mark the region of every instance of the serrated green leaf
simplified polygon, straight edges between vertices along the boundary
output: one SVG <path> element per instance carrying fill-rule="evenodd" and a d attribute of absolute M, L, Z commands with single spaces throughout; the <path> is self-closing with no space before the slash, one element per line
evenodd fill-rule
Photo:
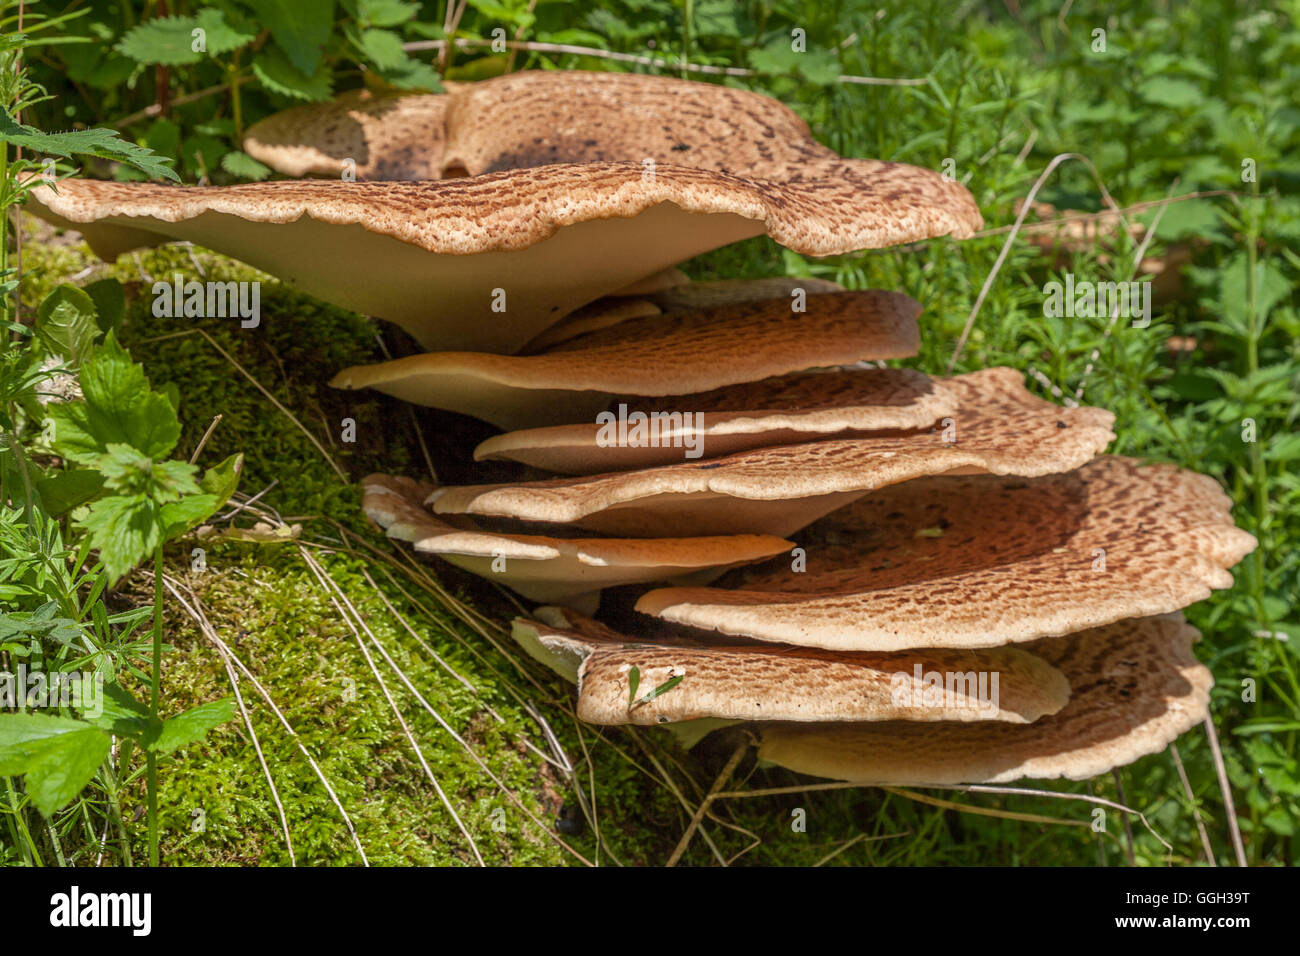
<path fill-rule="evenodd" d="M 255 13 L 259 21 L 269 30 L 277 45 L 287 58 L 288 63 L 304 76 L 315 76 L 321 65 L 323 49 L 331 34 L 334 22 L 333 0 L 247 0 L 247 4 Z"/>
<path fill-rule="evenodd" d="M 212 729 L 233 718 L 235 703 L 233 697 L 227 697 L 197 706 L 163 721 L 162 726 L 156 740 L 146 745 L 146 749 L 159 754 L 166 754 L 202 739 Z"/>
<path fill-rule="evenodd" d="M 368 29 L 361 32 L 356 41 L 358 47 L 366 59 L 381 70 L 395 69 L 405 64 L 409 58 L 402 46 L 402 39 L 396 32 L 379 29 Z"/>
<path fill-rule="evenodd" d="M 27 793 L 34 805 L 48 817 L 74 799 L 90 780 L 109 753 L 111 737 L 101 729 L 82 721 L 41 714 L 0 714 L 0 775 L 25 775 Z"/>
<path fill-rule="evenodd" d="M 215 495 L 198 494 L 184 497 L 179 500 L 163 505 L 160 510 L 159 519 L 163 529 L 164 539 L 170 540 L 197 526 L 212 515 L 222 505 Z"/>
<path fill-rule="evenodd" d="M 221 164 L 222 169 L 231 174 L 240 178 L 256 181 L 261 181 L 267 178 L 271 173 L 271 169 L 242 151 L 232 151 L 227 153 L 222 157 Z"/>
<path fill-rule="evenodd" d="M 213 7 L 208 7 L 200 11 L 196 16 L 197 26 L 205 31 L 204 37 L 207 56 L 215 56 L 225 54 L 246 45 L 256 39 L 256 33 L 238 29 L 227 22 L 223 11 Z"/>
<path fill-rule="evenodd" d="M 101 331 L 107 333 L 117 329 L 125 315 L 125 292 L 120 280 L 107 278 L 86 285 L 83 290 L 94 303 L 96 310 L 96 321 Z"/>
<path fill-rule="evenodd" d="M 104 497 L 91 504 L 86 515 L 79 523 L 88 532 L 91 546 L 98 551 L 111 585 L 117 581 L 152 552 L 158 543 L 159 530 L 155 508 L 143 494 Z"/>
<path fill-rule="evenodd" d="M 330 99 L 332 88 L 332 73 L 323 67 L 310 76 L 303 74 L 276 48 L 261 53 L 253 62 L 252 67 L 256 76 L 269 91 L 294 98 L 309 101 L 324 101 Z"/>
<path fill-rule="evenodd" d="M 152 178 L 165 178 L 179 183 L 179 178 L 169 165 L 170 161 L 143 147 L 122 140 L 116 131 L 99 128 L 58 133 L 46 133 L 16 121 L 5 108 L 0 108 L 0 140 L 40 153 L 68 158 L 76 156 L 91 156 L 121 163 Z"/>
<path fill-rule="evenodd" d="M 399 25 L 413 19 L 420 9 L 420 4 L 404 2 L 400 0 L 359 0 L 357 7 L 357 18 L 361 23 L 371 26 L 386 27 Z"/>

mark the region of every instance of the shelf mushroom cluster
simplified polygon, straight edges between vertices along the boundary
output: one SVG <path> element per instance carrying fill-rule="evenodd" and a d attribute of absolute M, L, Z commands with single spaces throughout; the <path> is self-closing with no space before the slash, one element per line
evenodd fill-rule
<path fill-rule="evenodd" d="M 762 758 L 803 773 L 872 784 L 947 784 L 1095 774 L 1161 748 L 1206 715 L 1211 677 L 1190 650 L 1198 636 L 1178 612 L 1233 582 L 1228 570 L 1256 545 L 1230 518 L 1228 499 L 1210 478 L 1107 454 L 1114 416 L 1099 408 L 1058 406 L 1029 393 L 1019 372 L 1002 367 L 939 379 L 882 363 L 918 352 L 920 305 L 898 291 L 850 291 L 814 278 L 691 283 L 674 267 L 694 255 L 760 233 L 801 254 L 821 256 L 976 231 L 982 220 L 968 191 L 933 172 L 900 164 L 842 158 L 815 142 L 803 121 L 775 100 L 720 86 L 629 74 L 527 72 L 456 87 L 444 96 L 375 97 L 365 92 L 279 114 L 250 129 L 246 150 L 286 174 L 340 177 L 211 189 L 75 182 L 34 190 L 41 215 L 81 230 L 101 255 L 184 237 L 236 256 L 334 302 L 398 323 L 427 351 L 338 373 L 332 383 L 475 416 L 502 430 L 473 449 L 475 460 L 514 461 L 527 481 L 438 487 L 396 475 L 365 478 L 362 507 L 393 538 L 509 588 L 538 606 L 512 630 L 529 654 L 577 684 L 579 717 L 597 724 L 666 724 L 689 745 L 720 725 L 746 724 Z M 601 592 L 636 589 L 634 606 L 612 627 Z"/>

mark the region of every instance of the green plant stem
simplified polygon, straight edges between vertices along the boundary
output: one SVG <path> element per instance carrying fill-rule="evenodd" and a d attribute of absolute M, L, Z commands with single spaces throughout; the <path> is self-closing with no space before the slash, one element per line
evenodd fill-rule
<path fill-rule="evenodd" d="M 108 798 L 108 812 L 114 823 L 121 842 L 123 864 L 129 867 L 133 865 L 129 838 L 121 812 L 120 795 L 121 788 L 110 758 L 101 768 L 101 776 Z"/>
<path fill-rule="evenodd" d="M 44 866 L 17 799 L 13 778 L 5 776 L 4 781 L 12 814 L 22 838 L 18 843 L 23 852 L 25 860 L 29 866 Z"/>
<path fill-rule="evenodd" d="M 162 641 L 163 572 L 163 548 L 161 537 L 154 553 L 154 603 L 150 697 L 150 712 L 155 719 L 159 714 Z M 157 810 L 157 758 L 153 751 L 146 751 L 148 834 L 151 867 L 160 866 Z"/>

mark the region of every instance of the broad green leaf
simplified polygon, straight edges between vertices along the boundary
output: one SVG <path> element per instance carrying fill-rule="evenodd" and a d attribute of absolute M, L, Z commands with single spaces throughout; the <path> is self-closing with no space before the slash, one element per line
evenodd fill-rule
<path fill-rule="evenodd" d="M 253 62 L 252 69 L 262 83 L 269 91 L 293 98 L 309 101 L 323 101 L 330 98 L 332 89 L 332 74 L 327 68 L 322 67 L 309 77 L 293 66 L 279 50 L 271 49 L 260 54 Z"/>
<path fill-rule="evenodd" d="M 234 713 L 235 704 L 233 696 L 197 706 L 165 720 L 155 741 L 146 745 L 146 749 L 161 754 L 169 753 L 201 739 L 213 728 L 231 719 Z"/>
<path fill-rule="evenodd" d="M 420 4 L 404 2 L 400 0 L 359 0 L 357 7 L 357 17 L 360 22 L 368 26 L 383 27 L 395 26 L 413 19 L 420 9 Z"/>
<path fill-rule="evenodd" d="M 125 315 L 125 295 L 123 286 L 118 279 L 107 278 L 88 284 L 83 289 L 93 302 L 96 309 L 96 320 L 102 332 L 107 333 L 117 329 Z"/>
<path fill-rule="evenodd" d="M 87 717 L 87 721 L 118 736 L 135 738 L 143 743 L 155 740 L 161 730 L 162 721 L 151 715 L 147 706 L 133 697 L 127 690 L 116 682 L 104 685 L 101 714 L 97 717 Z"/>
<path fill-rule="evenodd" d="M 80 523 L 88 532 L 92 547 L 97 550 L 112 585 L 152 552 L 157 544 L 159 531 L 154 507 L 143 494 L 102 498 L 92 503 L 86 516 Z"/>
<path fill-rule="evenodd" d="M 230 456 L 218 464 L 206 470 L 199 482 L 199 487 L 204 493 L 212 495 L 218 499 L 217 508 L 224 506 L 237 488 L 244 461 L 242 452 Z"/>
<path fill-rule="evenodd" d="M 636 693 L 639 687 L 640 681 L 640 672 L 638 666 L 633 665 L 628 672 L 629 690 L 629 707 L 636 701 Z"/>
<path fill-rule="evenodd" d="M 1166 76 L 1154 76 L 1142 83 L 1138 89 L 1139 95 L 1148 102 L 1161 106 L 1177 109 L 1196 105 L 1206 99 L 1199 86 L 1189 80 Z"/>
<path fill-rule="evenodd" d="M 256 14 L 259 21 L 269 30 L 276 43 L 296 70 L 307 77 L 316 74 L 321 64 L 323 48 L 331 35 L 334 21 L 333 0 L 247 0 L 247 4 Z"/>
<path fill-rule="evenodd" d="M 222 157 L 221 164 L 222 169 L 231 174 L 240 178 L 256 181 L 261 181 L 267 178 L 271 173 L 271 169 L 242 151 L 232 151 L 227 153 Z"/>
<path fill-rule="evenodd" d="M 194 48 L 198 45 L 193 33 L 199 27 L 195 17 L 178 17 L 151 18 L 142 22 L 126 33 L 115 47 L 118 52 L 142 64 L 151 65 L 178 65 L 198 63 L 204 58 L 204 53 Z"/>
<path fill-rule="evenodd" d="M 6 142 L 40 153 L 68 158 L 80 155 L 86 155 L 125 164 L 152 178 L 165 178 L 180 183 L 179 176 L 167 165 L 171 162 L 143 147 L 121 140 L 116 131 L 99 128 L 58 133 L 46 133 L 16 121 L 5 108 L 0 107 L 0 142 Z"/>
<path fill-rule="evenodd" d="M 225 15 L 222 11 L 214 7 L 208 7 L 199 11 L 196 17 L 197 26 L 205 31 L 204 37 L 207 56 L 217 56 L 227 53 L 246 45 L 256 39 L 256 33 L 248 30 L 241 29 L 227 22 Z"/>
<path fill-rule="evenodd" d="M 35 337 L 48 355 L 61 355 L 70 366 L 77 367 L 90 350 L 98 336 L 97 311 L 94 302 L 86 292 L 74 285 L 62 284 L 55 287 L 38 306 L 34 327 Z"/>
<path fill-rule="evenodd" d="M 33 804 L 48 817 L 74 799 L 91 779 L 109 753 L 111 740 L 109 735 L 93 725 L 77 720 L 41 714 L 14 713 L 0 715 L 0 775 L 25 775 L 26 789 Z"/>
<path fill-rule="evenodd" d="M 356 41 L 357 45 L 367 60 L 381 70 L 395 69 L 405 64 L 409 58 L 403 49 L 401 36 L 393 31 L 377 29 L 368 29 L 361 32 Z"/>
<path fill-rule="evenodd" d="M 34 483 L 43 507 L 51 516 L 60 517 L 97 495 L 103 489 L 103 477 L 93 469 L 74 468 L 55 472 L 36 479 Z"/>
<path fill-rule="evenodd" d="M 162 526 L 164 539 L 170 540 L 197 526 L 212 515 L 222 505 L 215 495 L 197 494 L 184 497 L 179 500 L 163 505 L 160 510 L 159 519 Z"/>
<path fill-rule="evenodd" d="M 174 408 L 164 395 L 151 391 L 142 367 L 132 362 L 129 355 L 110 333 L 103 344 L 86 359 L 80 372 L 84 401 L 58 404 L 50 407 L 48 413 L 55 423 L 54 449 L 59 455 L 81 464 L 96 465 L 110 443 L 125 444 L 152 459 L 164 459 L 174 448 L 180 433 L 180 425 Z"/>

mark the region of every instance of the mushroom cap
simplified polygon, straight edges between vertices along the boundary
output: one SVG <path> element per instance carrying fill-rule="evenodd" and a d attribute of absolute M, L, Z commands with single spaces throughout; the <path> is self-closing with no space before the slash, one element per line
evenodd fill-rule
<path fill-rule="evenodd" d="M 790 299 L 797 289 L 809 296 L 845 291 L 844 287 L 829 280 L 807 277 L 779 276 L 755 279 L 731 279 L 685 283 L 672 288 L 647 293 L 648 298 L 666 312 L 707 308 L 744 302 L 771 299 Z"/>
<path fill-rule="evenodd" d="M 554 165 L 437 182 L 282 181 L 231 186 L 179 188 L 140 183 L 70 180 L 33 189 L 28 209 L 62 227 L 79 229 L 97 255 L 107 259 L 141 246 L 186 239 L 244 261 L 336 304 L 395 322 L 426 347 L 515 352 L 550 323 L 583 305 L 703 252 L 764 233 L 800 254 L 823 256 L 943 235 L 967 236 L 979 222 L 969 195 L 955 207 L 949 184 L 929 169 L 857 160 L 871 168 L 859 181 L 805 175 L 797 181 L 781 183 L 680 166 L 660 165 L 650 176 L 635 162 Z"/>
<path fill-rule="evenodd" d="M 546 353 L 524 356 L 461 352 L 424 353 L 377 364 L 348 368 L 338 373 L 330 384 L 343 388 L 374 388 L 409 402 L 471 414 L 504 428 L 516 428 L 596 417 L 614 395 L 660 395 L 703 390 L 816 366 L 835 365 L 867 358 L 893 358 L 914 354 L 920 344 L 916 318 L 921 308 L 912 298 L 895 292 L 871 291 L 819 296 L 804 314 L 792 314 L 788 303 L 778 300 L 744 303 L 696 312 L 632 319 L 563 342 Z"/>
<path fill-rule="evenodd" d="M 1023 777 L 1085 779 L 1159 751 L 1207 716 L 1212 676 L 1195 658 L 1190 647 L 1200 634 L 1177 614 L 1121 622 L 1033 644 L 1027 649 L 1063 672 L 1073 690 L 1066 707 L 1031 724 L 889 722 L 852 724 L 763 724 L 760 729 L 759 757 L 800 773 L 873 785 L 947 785 L 1009 782 Z"/>
<path fill-rule="evenodd" d="M 863 437 L 880 437 L 881 431 L 922 429 L 958 412 L 954 390 L 912 369 L 866 368 L 816 372 L 804 372 L 646 403 L 646 412 L 681 413 L 673 426 L 660 431 L 660 436 L 683 436 L 678 445 L 609 444 L 602 441 L 602 425 L 592 422 L 509 432 L 486 440 L 475 449 L 475 460 L 508 459 L 563 474 L 590 474 L 667 465 L 682 460 L 683 447 L 697 447 L 706 460 L 754 448 L 805 442 L 818 437 L 864 432 Z"/>
<path fill-rule="evenodd" d="M 246 153 L 277 171 L 292 176 L 340 177 L 349 158 L 355 163 L 354 176 L 360 180 L 432 180 L 441 179 L 445 112 L 450 97 L 442 94 L 395 94 L 377 95 L 365 89 L 346 92 L 331 102 L 303 104 L 274 114 L 248 128 L 242 145 Z"/>
<path fill-rule="evenodd" d="M 1233 526 L 1229 500 L 1213 479 L 1168 465 L 1143 465 L 1133 459 L 1106 456 L 1069 473 L 1024 480 L 994 476 L 933 477 L 895 485 L 831 515 L 798 536 L 806 555 L 806 570 L 795 574 L 786 560 L 758 567 L 735 588 L 664 588 L 646 593 L 636 609 L 675 623 L 767 640 L 836 649 L 891 650 L 913 647 L 985 647 L 1061 635 L 1126 619 L 1175 611 L 1233 584 L 1229 569 L 1257 545 L 1254 537 Z"/>
<path fill-rule="evenodd" d="M 502 583 L 531 600 L 573 602 L 594 610 L 600 589 L 611 586 L 667 580 L 707 581 L 726 569 L 789 551 L 792 542 L 761 535 L 626 540 L 570 538 L 495 533 L 479 530 L 469 523 L 459 528 L 432 515 L 421 503 L 435 487 L 403 477 L 374 474 L 363 480 L 363 511 L 391 537 L 412 543 L 416 551 L 439 555 L 451 563 L 481 577 Z"/>
<path fill-rule="evenodd" d="M 432 503 L 436 512 L 490 515 L 524 521 L 568 523 L 606 533 L 647 536 L 682 533 L 721 534 L 743 531 L 788 535 L 871 490 L 929 475 L 966 471 L 1031 476 L 1067 471 L 1086 463 L 1113 439 L 1111 413 L 1090 407 L 1062 408 L 1029 394 L 1018 371 L 995 368 L 942 380 L 957 395 L 958 411 L 953 417 L 956 443 L 944 441 L 946 429 L 882 438 L 835 439 L 753 450 L 702 463 L 689 462 L 638 471 L 510 484 L 457 486 L 440 489 Z"/>
<path fill-rule="evenodd" d="M 976 652 L 941 650 L 888 654 L 836 653 L 801 648 L 752 645 L 701 645 L 673 638 L 630 638 L 570 611 L 547 607 L 536 614 L 537 620 L 515 619 L 512 633 L 530 654 L 578 685 L 578 718 L 594 724 L 658 724 L 708 718 L 793 721 L 989 721 L 1026 723 L 1060 710 L 1070 697 L 1070 686 L 1062 674 L 1039 658 L 1013 647 Z M 630 706 L 629 670 L 638 668 L 638 697 L 678 676 L 681 682 L 652 700 Z M 926 694 L 925 674 L 961 675 L 949 685 L 952 693 Z"/>

